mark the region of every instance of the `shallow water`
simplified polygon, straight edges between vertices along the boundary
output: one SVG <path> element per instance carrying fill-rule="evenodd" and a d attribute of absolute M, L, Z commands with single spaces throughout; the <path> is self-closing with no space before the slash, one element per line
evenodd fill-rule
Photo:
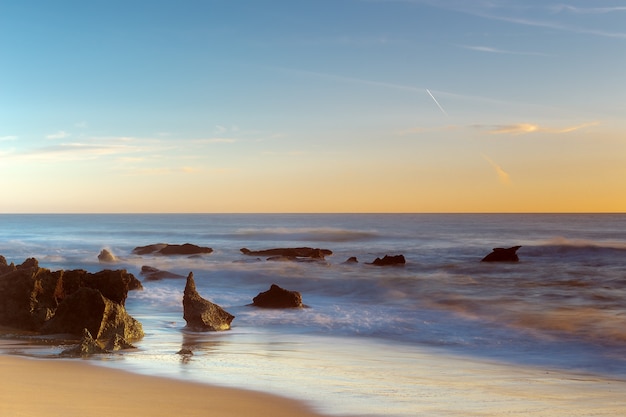
<path fill-rule="evenodd" d="M 144 281 L 145 290 L 128 294 L 127 311 L 142 322 L 147 336 L 136 344 L 139 349 L 102 358 L 106 364 L 139 372 L 270 391 L 310 401 L 330 414 L 415 415 L 427 367 L 425 361 L 437 358 L 446 363 L 497 363 L 504 376 L 531 369 L 590 375 L 599 380 L 626 380 L 626 215 L 424 215 L 0 215 L 0 252 L 10 262 L 21 263 L 26 257 L 37 257 L 41 266 L 53 269 L 83 268 L 94 272 L 105 267 L 125 268 L 141 279 L 140 268 L 144 264 L 184 275 L 193 270 L 199 293 L 236 316 L 231 332 L 198 334 L 185 330 L 182 309 L 183 280 Z M 329 248 L 335 253 L 323 262 L 309 263 L 257 261 L 238 252 L 240 248 L 260 249 L 299 246 Z M 296 310 L 266 310 L 249 307 L 253 297 L 273 284 L 301 292 L 309 308 Z M 198 244 L 216 249 L 212 254 L 194 258 L 132 255 L 132 248 L 157 242 Z M 519 264 L 491 264 L 478 262 L 493 248 L 522 245 Z M 376 257 L 401 253 L 407 258 L 406 266 L 382 268 L 369 265 Z M 43 355 L 58 353 L 63 347 L 30 346 L 8 350 Z M 98 264 L 97 254 L 106 247 L 120 259 L 115 266 Z M 183 347 L 192 349 L 195 355 L 188 357 L 175 354 Z M 349 256 L 358 256 L 359 265 L 342 264 Z M 448 367 L 436 368 L 443 373 L 451 372 Z"/>

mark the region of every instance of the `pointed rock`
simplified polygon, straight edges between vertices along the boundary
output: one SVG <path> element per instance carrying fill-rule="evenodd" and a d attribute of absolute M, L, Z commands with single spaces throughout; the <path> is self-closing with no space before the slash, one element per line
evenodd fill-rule
<path fill-rule="evenodd" d="M 83 335 L 81 340 L 78 345 L 68 349 L 64 350 L 61 354 L 61 356 L 69 356 L 73 357 L 88 356 L 94 354 L 110 353 L 106 349 L 102 348 L 98 342 L 94 339 L 88 329 L 84 328 L 83 331 Z"/>
<path fill-rule="evenodd" d="M 196 331 L 218 331 L 230 329 L 230 324 L 235 317 L 221 308 L 221 307 L 201 297 L 197 291 L 192 271 L 190 272 L 187 279 L 183 300 L 184 315 L 183 316 L 187 323 L 187 327 Z"/>

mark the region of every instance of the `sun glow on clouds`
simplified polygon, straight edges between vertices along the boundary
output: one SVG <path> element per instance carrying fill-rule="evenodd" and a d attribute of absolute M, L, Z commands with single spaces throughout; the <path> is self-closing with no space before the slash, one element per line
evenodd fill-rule
<path fill-rule="evenodd" d="M 518 135 L 538 132 L 542 132 L 556 134 L 563 134 L 568 133 L 598 125 L 600 122 L 591 122 L 578 125 L 561 128 L 555 128 L 543 127 L 535 124 L 525 123 L 520 123 L 516 124 L 495 126 L 490 129 L 489 133 L 494 134 L 499 134 Z"/>

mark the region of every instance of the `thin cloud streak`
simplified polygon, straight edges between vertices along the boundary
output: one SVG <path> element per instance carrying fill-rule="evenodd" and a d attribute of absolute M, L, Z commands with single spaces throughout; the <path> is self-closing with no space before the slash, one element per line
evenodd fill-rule
<path fill-rule="evenodd" d="M 562 128 L 554 128 L 544 127 L 534 124 L 526 123 L 522 123 L 507 125 L 494 126 L 490 128 L 489 133 L 497 135 L 518 135 L 539 132 L 558 134 L 564 134 L 573 132 L 579 130 L 598 125 L 600 122 L 591 122 Z"/>
<path fill-rule="evenodd" d="M 426 91 L 430 96 L 441 111 L 443 114 L 449 117 L 448 113 L 445 111 L 438 101 L 430 91 L 429 89 L 426 89 Z"/>
<path fill-rule="evenodd" d="M 548 56 L 550 55 L 538 52 L 524 52 L 505 50 L 500 49 L 486 46 L 468 45 L 457 45 L 461 48 L 481 52 L 497 54 L 515 55 L 528 56 Z"/>
<path fill-rule="evenodd" d="M 453 11 L 487 19 L 507 22 L 527 26 L 546 28 L 574 33 L 613 38 L 626 39 L 626 32 L 613 32 L 605 30 L 578 26 L 547 19 L 556 17 L 555 12 L 566 10 L 578 14 L 604 14 L 624 11 L 625 6 L 580 8 L 576 7 L 559 5 L 534 7 L 520 2 L 520 4 L 486 1 L 448 0 L 376 0 L 380 2 L 399 2 L 430 5 L 429 6 Z M 542 14 L 546 15 L 546 19 L 526 18 L 518 15 L 523 12 L 532 12 L 533 16 Z"/>
<path fill-rule="evenodd" d="M 487 155 L 483 154 L 483 158 L 489 163 L 494 170 L 497 175 L 500 182 L 504 185 L 510 185 L 511 183 L 510 175 L 499 165 L 490 158 Z"/>
<path fill-rule="evenodd" d="M 53 140 L 62 139 L 66 138 L 70 136 L 70 134 L 64 131 L 59 131 L 55 133 L 47 135 L 46 138 L 47 139 Z"/>

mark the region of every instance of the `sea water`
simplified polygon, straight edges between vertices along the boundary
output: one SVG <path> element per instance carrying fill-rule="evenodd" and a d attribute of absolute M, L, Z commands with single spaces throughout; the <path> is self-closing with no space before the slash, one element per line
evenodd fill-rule
<path fill-rule="evenodd" d="M 192 271 L 200 294 L 236 316 L 230 331 L 202 333 L 186 330 L 182 304 L 185 279 L 143 280 L 144 290 L 130 292 L 126 305 L 128 312 L 142 323 L 146 335 L 133 350 L 92 359 L 97 362 L 135 372 L 264 391 L 304 400 L 328 414 L 415 416 L 418 398 L 416 388 L 431 360 L 496 363 L 520 370 L 534 368 L 626 380 L 626 214 L 113 214 L 0 215 L 0 255 L 17 264 L 30 257 L 38 258 L 40 266 L 51 269 L 84 269 L 94 272 L 105 268 L 126 269 L 142 281 L 141 267 L 147 265 L 185 276 Z M 316 262 L 268 261 L 266 257 L 246 256 L 239 251 L 301 246 L 330 249 L 333 255 Z M 301 293 L 307 308 L 282 310 L 251 307 L 252 298 L 273 284 Z M 190 243 L 213 248 L 213 253 L 196 257 L 180 256 L 135 255 L 132 248 L 156 243 Z M 480 263 L 493 248 L 520 245 L 518 263 Z M 33 345 L 13 349 L 15 353 L 50 356 L 66 347 Z M 406 258 L 405 266 L 381 267 L 370 265 L 374 258 L 400 254 Z M 115 264 L 99 264 L 97 254 L 105 248 L 119 259 Z M 183 348 L 193 351 L 193 355 L 176 354 Z M 359 263 L 344 263 L 354 255 Z"/>

